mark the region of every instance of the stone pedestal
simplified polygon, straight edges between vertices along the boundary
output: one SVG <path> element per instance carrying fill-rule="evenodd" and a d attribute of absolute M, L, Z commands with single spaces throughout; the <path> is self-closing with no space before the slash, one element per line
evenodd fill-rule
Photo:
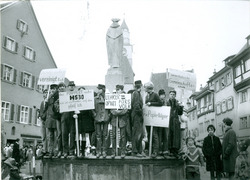
<path fill-rule="evenodd" d="M 120 68 L 109 68 L 107 73 L 105 77 L 105 81 L 106 91 L 108 90 L 111 93 L 114 91 L 117 84 L 123 85 L 124 83 L 124 78 L 122 72 Z"/>

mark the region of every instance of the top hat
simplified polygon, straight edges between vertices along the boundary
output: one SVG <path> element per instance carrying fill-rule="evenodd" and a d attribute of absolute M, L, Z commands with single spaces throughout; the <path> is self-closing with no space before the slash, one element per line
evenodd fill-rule
<path fill-rule="evenodd" d="M 165 93 L 164 89 L 160 89 L 158 93 L 160 97 L 160 95 L 165 95 Z"/>
<path fill-rule="evenodd" d="M 75 86 L 75 85 L 74 81 L 69 81 L 68 87 L 69 86 Z"/>
<path fill-rule="evenodd" d="M 101 84 L 98 84 L 97 88 L 100 89 L 106 90 L 105 89 L 105 85 Z"/>

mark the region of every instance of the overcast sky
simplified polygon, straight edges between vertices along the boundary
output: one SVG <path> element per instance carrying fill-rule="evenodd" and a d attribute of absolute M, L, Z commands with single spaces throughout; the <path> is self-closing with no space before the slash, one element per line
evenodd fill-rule
<path fill-rule="evenodd" d="M 246 42 L 246 38 L 250 33 L 250 1 L 176 1 L 130 0 L 124 1 L 118 0 L 112 1 L 102 0 L 61 1 L 63 0 L 51 1 L 37 1 L 32 1 L 33 7 L 45 38 L 56 63 L 59 68 L 67 68 L 66 76 L 71 80 L 74 80 L 77 85 L 96 85 L 100 83 L 105 83 L 105 77 L 108 67 L 108 62 L 106 46 L 106 34 L 109 27 L 112 23 L 111 18 L 121 18 L 120 25 L 124 18 L 130 31 L 130 40 L 134 47 L 133 60 L 133 68 L 135 75 L 135 80 L 141 79 L 144 83 L 148 81 L 152 72 L 156 73 L 165 72 L 167 68 L 171 68 L 185 70 L 193 68 L 197 76 L 197 90 L 201 84 L 205 85 L 209 77 L 211 77 L 214 69 L 219 70 L 224 67 L 223 60 L 229 56 L 238 53 Z"/>

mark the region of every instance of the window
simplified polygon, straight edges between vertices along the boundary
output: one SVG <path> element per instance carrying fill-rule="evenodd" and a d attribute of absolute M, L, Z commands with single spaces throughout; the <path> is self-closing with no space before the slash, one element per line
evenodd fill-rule
<path fill-rule="evenodd" d="M 9 37 L 4 37 L 4 42 L 3 47 L 7 50 L 12 52 L 17 53 L 18 47 L 18 43 L 13 39 Z"/>
<path fill-rule="evenodd" d="M 25 87 L 31 87 L 32 76 L 30 74 L 26 73 L 24 73 L 23 76 L 23 81 L 22 85 Z"/>
<path fill-rule="evenodd" d="M 16 82 L 16 70 L 11 66 L 7 65 L 3 64 L 5 65 L 2 64 L 1 66 L 1 70 L 2 74 L 1 73 L 2 77 L 1 75 L 2 80 L 8 81 L 11 82 Z"/>
<path fill-rule="evenodd" d="M 38 126 L 41 126 L 41 122 L 39 118 L 38 119 L 39 113 L 39 109 L 37 109 L 35 113 L 36 113 L 35 116 L 35 123 L 34 124 Z"/>
<path fill-rule="evenodd" d="M 218 91 L 219 91 L 219 81 L 216 81 L 215 84 L 215 90 Z"/>
<path fill-rule="evenodd" d="M 15 130 L 17 129 L 13 126 L 11 130 L 11 135 L 15 135 Z"/>
<path fill-rule="evenodd" d="M 48 85 L 38 85 L 37 89 L 38 89 L 39 92 L 43 92 L 44 90 L 49 88 Z"/>
<path fill-rule="evenodd" d="M 243 103 L 247 101 L 248 94 L 247 93 L 247 89 L 243 91 L 240 93 L 240 97 L 241 95 L 240 99 L 241 99 L 241 103 Z"/>
<path fill-rule="evenodd" d="M 219 102 L 216 106 L 216 113 L 219 114 L 221 113 L 221 104 Z"/>
<path fill-rule="evenodd" d="M 23 106 L 22 104 L 20 111 L 20 123 L 23 123 L 28 124 L 28 119 L 29 111 L 29 107 L 27 106 Z"/>
<path fill-rule="evenodd" d="M 35 54 L 36 54 L 34 50 L 31 48 L 27 46 L 25 46 L 24 49 L 24 55 L 23 55 L 26 59 L 30 60 L 35 61 Z"/>
<path fill-rule="evenodd" d="M 250 124 L 247 120 L 247 116 L 245 117 L 241 117 L 240 120 L 240 127 L 241 129 L 245 129 L 250 127 Z"/>
<path fill-rule="evenodd" d="M 11 104 L 11 103 L 3 101 L 2 102 L 2 107 L 1 112 L 5 121 L 9 121 L 10 119 L 10 114 L 11 110 L 10 112 Z"/>
<path fill-rule="evenodd" d="M 17 28 L 21 33 L 22 31 L 22 35 L 28 32 L 28 24 L 22 20 L 20 19 L 18 20 L 17 21 Z"/>
<path fill-rule="evenodd" d="M 221 88 L 223 89 L 224 88 L 226 84 L 225 85 L 225 80 L 223 76 L 221 79 Z"/>
<path fill-rule="evenodd" d="M 233 97 L 229 97 L 227 100 L 227 106 L 228 110 L 234 109 L 233 108 Z"/>
<path fill-rule="evenodd" d="M 221 109 L 223 113 L 227 111 L 227 107 L 226 100 L 223 100 L 221 105 Z"/>
<path fill-rule="evenodd" d="M 239 64 L 235 69 L 235 77 L 237 77 L 241 75 L 241 66 Z"/>
<path fill-rule="evenodd" d="M 249 71 L 250 69 L 250 59 L 249 59 L 245 61 L 245 72 Z"/>
<path fill-rule="evenodd" d="M 227 85 L 231 84 L 232 80 L 231 79 L 231 73 L 230 72 L 226 74 L 226 81 Z"/>

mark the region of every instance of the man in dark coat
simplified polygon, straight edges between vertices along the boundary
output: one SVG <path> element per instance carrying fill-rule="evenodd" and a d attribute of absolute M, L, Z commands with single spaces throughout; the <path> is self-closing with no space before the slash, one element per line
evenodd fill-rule
<path fill-rule="evenodd" d="M 181 136 L 181 129 L 180 125 L 181 123 L 178 116 L 183 114 L 183 106 L 175 99 L 176 95 L 176 91 L 175 90 L 171 90 L 169 93 L 169 99 L 167 102 L 167 106 L 169 106 L 171 107 L 170 112 L 169 131 L 168 138 L 168 146 L 170 153 L 170 155 L 172 155 L 177 158 L 179 157 L 178 154 L 179 148 L 180 150 Z"/>
<path fill-rule="evenodd" d="M 233 122 L 232 119 L 228 118 L 224 118 L 223 121 L 225 129 L 225 133 L 223 139 L 222 148 L 223 166 L 224 172 L 225 172 L 229 175 L 229 179 L 234 179 L 235 169 L 236 159 L 238 155 L 237 146 L 237 139 L 235 131 L 233 130 L 231 126 Z"/>
<path fill-rule="evenodd" d="M 221 179 L 222 165 L 222 161 L 220 155 L 221 157 L 222 151 L 222 146 L 220 140 L 217 136 L 214 135 L 215 129 L 216 128 L 212 125 L 210 125 L 207 127 L 208 135 L 204 140 L 202 150 L 204 155 L 206 159 L 206 170 L 209 171 L 210 171 L 211 179 L 215 179 L 215 175 L 214 172 L 216 172 L 216 177 L 218 180 Z"/>
<path fill-rule="evenodd" d="M 135 90 L 132 95 L 131 106 L 131 110 L 132 110 L 131 114 L 132 120 L 132 155 L 135 156 L 139 157 L 143 157 L 142 152 L 142 148 L 143 130 L 143 100 L 140 92 L 141 92 L 142 83 L 139 79 L 138 81 L 135 81 Z"/>
<path fill-rule="evenodd" d="M 19 144 L 19 138 L 17 138 L 15 143 L 14 143 L 12 155 L 12 159 L 13 157 L 18 164 L 17 166 L 20 167 L 20 151 L 19 147 L 20 149 Z"/>
<path fill-rule="evenodd" d="M 159 97 L 159 95 L 153 90 L 154 86 L 152 82 L 147 82 L 149 83 L 144 84 L 145 90 L 147 93 L 145 100 L 145 104 L 148 106 L 154 106 L 159 107 L 163 105 L 163 103 Z M 152 158 L 156 158 L 159 152 L 159 129 L 161 128 L 157 127 L 153 127 L 152 138 L 152 145 L 153 149 Z M 147 126 L 147 132 L 149 136 L 150 134 L 150 128 L 151 127 Z M 150 137 L 147 138 L 150 139 Z"/>

